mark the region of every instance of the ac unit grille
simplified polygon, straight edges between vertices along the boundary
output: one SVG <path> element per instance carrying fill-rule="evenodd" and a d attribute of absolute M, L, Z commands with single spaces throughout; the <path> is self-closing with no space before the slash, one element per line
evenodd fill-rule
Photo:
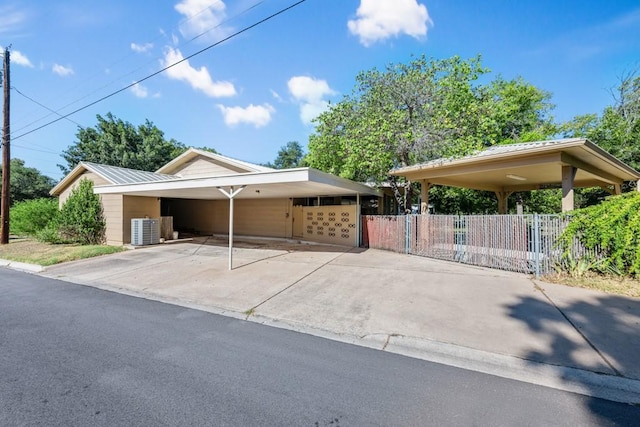
<path fill-rule="evenodd" d="M 140 218 L 135 218 L 131 220 L 131 244 L 135 246 L 158 244 L 160 240 L 160 223 L 158 219 Z"/>

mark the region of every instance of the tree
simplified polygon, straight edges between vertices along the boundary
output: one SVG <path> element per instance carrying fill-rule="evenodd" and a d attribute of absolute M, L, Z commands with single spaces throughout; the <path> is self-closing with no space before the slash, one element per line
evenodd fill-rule
<path fill-rule="evenodd" d="M 26 167 L 23 160 L 16 158 L 12 158 L 10 166 L 11 171 L 10 178 L 10 194 L 11 204 L 27 200 L 49 197 L 49 192 L 54 185 L 53 179 L 42 174 L 36 168 Z M 3 172 L 0 169 L 0 180 Z"/>
<path fill-rule="evenodd" d="M 617 89 L 612 92 L 614 104 L 606 107 L 601 114 L 590 114 L 577 116 L 559 127 L 564 137 L 574 137 L 587 138 L 596 143 L 602 148 L 635 169 L 640 171 L 640 77 L 634 71 L 623 76 Z M 578 189 L 578 206 L 589 206 L 603 201 L 609 194 L 601 189 Z M 634 188 L 630 182 L 622 185 L 623 192 Z"/>
<path fill-rule="evenodd" d="M 283 169 L 301 167 L 304 165 L 304 152 L 302 146 L 296 141 L 289 141 L 286 145 L 281 147 L 274 162 L 266 164 L 265 166 L 277 169 Z"/>
<path fill-rule="evenodd" d="M 315 132 L 310 136 L 307 160 L 310 166 L 358 181 L 390 181 L 398 203 L 407 213 L 410 209 L 415 188 L 409 182 L 401 182 L 387 175 L 391 169 L 440 158 L 461 156 L 497 143 L 520 141 L 535 135 L 553 132 L 546 114 L 553 107 L 548 102 L 550 95 L 519 79 L 508 81 L 500 78 L 487 85 L 478 85 L 478 79 L 489 71 L 481 65 L 480 57 L 464 60 L 456 56 L 446 59 L 427 59 L 424 55 L 405 64 L 390 64 L 382 71 L 374 69 L 357 74 L 355 90 L 317 117 Z"/>
<path fill-rule="evenodd" d="M 93 128 L 79 128 L 76 136 L 77 140 L 63 152 L 62 156 L 66 162 L 66 165 L 58 165 L 64 173 L 67 173 L 81 161 L 86 161 L 134 169 L 149 171 L 155 171 L 173 159 L 186 150 L 184 145 L 172 139 L 166 140 L 162 131 L 147 119 L 144 124 L 135 127 L 130 123 L 116 118 L 109 112 L 104 118 L 97 114 L 98 124 Z"/>
<path fill-rule="evenodd" d="M 99 195 L 93 193 L 93 182 L 83 177 L 80 181 L 77 187 L 72 190 L 71 194 L 62 207 L 59 217 L 58 227 L 58 231 L 63 240 L 83 244 L 100 244 L 104 242 L 106 226 L 103 210 Z"/>

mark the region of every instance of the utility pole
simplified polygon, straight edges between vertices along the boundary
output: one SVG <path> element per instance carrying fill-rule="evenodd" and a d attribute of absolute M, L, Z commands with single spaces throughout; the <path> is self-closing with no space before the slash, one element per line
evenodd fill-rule
<path fill-rule="evenodd" d="M 9 47 L 4 49 L 3 74 L 3 92 L 4 96 L 3 107 L 3 124 L 2 147 L 2 187 L 0 208 L 0 214 L 2 221 L 0 228 L 0 244 L 9 244 L 9 234 L 10 186 L 10 58 Z"/>

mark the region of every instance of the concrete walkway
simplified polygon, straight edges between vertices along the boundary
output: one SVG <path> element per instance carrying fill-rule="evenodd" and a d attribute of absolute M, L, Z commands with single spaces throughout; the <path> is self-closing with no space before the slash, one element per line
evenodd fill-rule
<path fill-rule="evenodd" d="M 207 310 L 213 312 L 282 327 L 470 369 L 618 401 L 640 402 L 640 300 L 534 281 L 528 276 L 382 251 L 268 241 L 246 241 L 238 243 L 234 252 L 234 270 L 228 271 L 226 242 L 210 238 L 188 243 L 155 246 L 51 267 L 41 274 L 63 280 Z"/>

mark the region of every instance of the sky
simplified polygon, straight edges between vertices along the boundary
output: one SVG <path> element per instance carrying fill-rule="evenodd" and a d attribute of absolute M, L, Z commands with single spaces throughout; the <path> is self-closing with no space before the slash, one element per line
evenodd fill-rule
<path fill-rule="evenodd" d="M 63 176 L 56 164 L 65 163 L 59 154 L 75 142 L 78 128 L 96 126 L 96 116 L 109 114 L 138 126 L 148 119 L 171 138 L 190 146 L 211 147 L 226 156 L 254 163 L 273 162 L 279 149 L 290 141 L 297 141 L 306 149 L 309 136 L 314 130 L 312 119 L 353 90 L 358 72 L 412 60 L 412 55 L 437 58 L 482 56 L 482 64 L 491 70 L 488 77 L 521 78 L 552 94 L 554 119 L 564 122 L 579 114 L 598 113 L 614 102 L 611 92 L 625 74 L 640 69 L 640 3 L 636 0 L 471 1 L 455 0 L 305 0 L 217 0 L 0 0 L 0 46 L 11 48 L 11 155 L 58 181 Z M 63 120 L 59 117 L 81 109 Z M 160 70 L 188 57 L 176 66 Z"/>

